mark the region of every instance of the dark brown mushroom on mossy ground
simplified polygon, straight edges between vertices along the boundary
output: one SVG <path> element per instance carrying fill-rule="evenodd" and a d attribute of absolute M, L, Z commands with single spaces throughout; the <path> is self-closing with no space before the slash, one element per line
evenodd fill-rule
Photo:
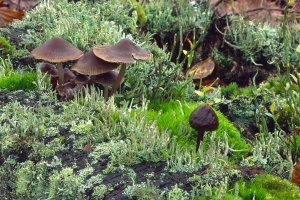
<path fill-rule="evenodd" d="M 217 129 L 219 125 L 218 117 L 210 106 L 206 105 L 202 105 L 195 109 L 191 114 L 189 120 L 190 126 L 196 130 L 197 130 L 198 134 L 197 139 L 196 151 L 198 151 L 200 144 L 200 143 L 203 139 L 204 133 L 206 131 L 213 131 Z"/>
<path fill-rule="evenodd" d="M 54 63 L 57 63 L 57 67 L 59 79 L 59 84 L 63 84 L 64 82 L 64 73 L 62 63 L 64 62 L 76 60 L 80 58 L 83 54 L 83 52 L 68 42 L 61 38 L 57 37 L 56 37 L 47 41 L 32 51 L 31 54 L 34 58 Z"/>
<path fill-rule="evenodd" d="M 116 92 L 120 85 L 125 73 L 126 69 L 126 64 L 133 64 L 138 60 L 142 60 L 144 61 L 149 59 L 152 55 L 151 53 L 135 45 L 131 40 L 127 39 L 121 39 L 117 44 L 113 45 L 99 45 L 94 47 L 93 50 L 94 54 L 98 57 L 108 62 L 121 64 L 121 68 L 118 76 L 112 88 L 110 96 L 114 94 Z"/>
<path fill-rule="evenodd" d="M 94 83 L 97 83 L 103 85 L 104 89 L 104 97 L 107 102 L 108 98 L 108 87 L 112 87 L 115 82 L 118 76 L 118 72 L 114 71 L 111 71 L 106 73 L 97 75 L 92 79 Z"/>

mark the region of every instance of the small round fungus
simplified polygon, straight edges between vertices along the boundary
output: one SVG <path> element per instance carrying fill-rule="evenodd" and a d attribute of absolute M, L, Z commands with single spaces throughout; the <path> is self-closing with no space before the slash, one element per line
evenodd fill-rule
<path fill-rule="evenodd" d="M 200 143 L 203 139 L 204 133 L 206 131 L 213 131 L 217 129 L 219 125 L 218 117 L 217 116 L 213 110 L 207 105 L 202 105 L 195 109 L 191 114 L 189 120 L 190 126 L 196 130 L 197 130 L 198 134 L 197 141 L 196 150 L 197 152 L 200 145 Z"/>

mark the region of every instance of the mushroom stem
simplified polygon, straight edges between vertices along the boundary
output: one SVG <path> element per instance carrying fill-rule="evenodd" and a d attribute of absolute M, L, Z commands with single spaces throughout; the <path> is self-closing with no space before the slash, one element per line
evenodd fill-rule
<path fill-rule="evenodd" d="M 200 145 L 200 143 L 203 139 L 204 133 L 205 132 L 201 130 L 201 132 L 199 129 L 197 139 L 196 149 L 196 151 L 197 153 Z"/>
<path fill-rule="evenodd" d="M 121 67 L 121 68 L 119 72 L 118 76 L 113 86 L 112 87 L 112 91 L 111 89 L 110 96 L 111 96 L 116 92 L 120 85 L 125 73 L 126 69 L 126 64 L 122 64 Z"/>
<path fill-rule="evenodd" d="M 108 99 L 108 86 L 104 85 L 104 98 L 106 102 Z"/>
<path fill-rule="evenodd" d="M 64 72 L 62 63 L 58 63 L 57 66 L 58 73 L 59 79 L 59 84 L 63 84 L 64 82 Z"/>

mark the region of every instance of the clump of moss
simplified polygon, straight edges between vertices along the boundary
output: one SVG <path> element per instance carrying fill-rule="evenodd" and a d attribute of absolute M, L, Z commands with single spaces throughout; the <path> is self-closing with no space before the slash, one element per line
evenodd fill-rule
<path fill-rule="evenodd" d="M 11 45 L 9 41 L 4 37 L 1 34 L 0 37 L 0 57 L 5 58 L 9 55 L 11 55 L 15 48 L 15 47 Z"/>
<path fill-rule="evenodd" d="M 222 95 L 223 95 L 228 98 L 234 98 L 240 95 L 246 96 L 250 96 L 256 89 L 256 87 L 252 86 L 241 88 L 239 88 L 237 83 L 233 82 L 226 86 L 221 88 Z"/>
<path fill-rule="evenodd" d="M 194 149 L 196 135 L 197 135 L 196 131 L 190 127 L 189 122 L 189 117 L 192 111 L 200 105 L 196 103 L 187 103 L 175 101 L 160 103 L 162 102 L 154 102 L 150 103 L 148 112 L 146 111 L 147 115 L 150 120 L 155 120 L 157 125 L 160 130 L 171 130 L 172 134 L 176 136 L 180 145 L 191 145 Z M 234 156 L 239 157 L 243 155 L 248 152 L 249 148 L 245 140 L 241 138 L 239 132 L 229 121 L 221 112 L 215 111 L 219 119 L 219 127 L 216 131 L 216 136 L 220 138 L 224 138 L 224 133 L 226 133 L 228 140 L 229 147 L 239 151 L 233 153 Z"/>
<path fill-rule="evenodd" d="M 253 181 L 249 183 L 245 183 L 241 181 L 239 183 L 239 195 L 244 199 L 255 199 L 259 200 L 266 199 L 272 199 L 277 200 L 283 199 L 287 200 L 300 199 L 300 192 L 299 188 L 288 181 L 272 175 L 264 174 L 266 175 L 258 175 Z"/>
<path fill-rule="evenodd" d="M 12 63 L 10 59 L 2 59 L 0 56 L 0 66 L 2 66 L 0 69 L 0 89 L 11 91 L 22 90 L 26 91 L 33 90 L 37 89 L 38 75 L 37 71 L 17 71 L 12 67 Z"/>
<path fill-rule="evenodd" d="M 3 89 L 11 91 L 20 90 L 28 91 L 29 90 L 33 90 L 37 89 L 37 79 L 38 77 L 37 72 L 30 72 L 18 73 L 14 72 L 12 73 L 11 73 L 7 76 L 0 76 L 0 89 Z"/>

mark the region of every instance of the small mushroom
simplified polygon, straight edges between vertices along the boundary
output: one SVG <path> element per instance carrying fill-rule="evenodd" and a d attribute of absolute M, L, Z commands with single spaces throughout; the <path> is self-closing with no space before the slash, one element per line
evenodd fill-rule
<path fill-rule="evenodd" d="M 95 56 L 92 50 L 91 50 L 83 55 L 70 69 L 84 75 L 97 75 L 105 73 L 117 68 L 119 64 L 107 62 Z"/>
<path fill-rule="evenodd" d="M 67 82 L 72 80 L 76 78 L 75 74 L 70 70 L 68 68 L 64 68 L 64 80 Z"/>
<path fill-rule="evenodd" d="M 112 88 L 110 96 L 116 92 L 120 85 L 125 73 L 126 69 L 126 64 L 133 64 L 138 60 L 147 60 L 151 57 L 151 53 L 135 45 L 131 40 L 127 39 L 121 39 L 117 44 L 113 45 L 99 45 L 94 47 L 93 50 L 94 54 L 98 57 L 108 62 L 122 64 L 121 67 L 119 74 Z"/>
<path fill-rule="evenodd" d="M 49 63 L 41 63 L 40 66 L 40 70 L 42 74 L 46 74 L 50 76 L 57 76 L 58 73 L 57 70 L 54 65 L 53 65 Z"/>
<path fill-rule="evenodd" d="M 206 131 L 213 131 L 217 129 L 219 125 L 218 117 L 217 116 L 213 110 L 207 105 L 202 105 L 195 109 L 191 114 L 189 120 L 190 126 L 196 130 L 197 130 L 198 134 L 197 139 L 196 151 L 198 151 L 200 144 L 200 143 L 203 139 L 204 133 Z"/>
<path fill-rule="evenodd" d="M 104 92 L 104 96 L 107 101 L 108 95 L 108 90 L 107 86 L 112 84 L 113 83 L 108 83 L 109 79 L 113 77 L 115 73 L 108 73 L 117 68 L 118 64 L 114 63 L 107 62 L 95 56 L 92 50 L 86 53 L 73 65 L 71 69 L 83 75 L 88 75 L 92 76 L 90 82 L 94 82 L 99 83 L 103 85 L 105 90 Z M 102 74 L 107 74 L 102 76 L 101 77 Z M 100 83 L 104 81 L 104 84 Z M 114 80 L 117 78 L 113 79 Z"/>
<path fill-rule="evenodd" d="M 47 41 L 32 51 L 31 54 L 34 58 L 43 60 L 54 63 L 57 63 L 58 74 L 59 78 L 59 84 L 63 84 L 64 82 L 64 73 L 62 63 L 65 62 L 79 59 L 83 54 L 84 53 L 71 44 L 63 39 L 58 37 L 56 37 Z"/>
<path fill-rule="evenodd" d="M 76 84 L 86 84 L 90 82 L 90 77 L 86 75 L 83 75 L 79 74 L 79 76 L 78 74 L 74 80 Z"/>
<path fill-rule="evenodd" d="M 81 88 L 81 86 L 77 84 L 73 81 L 68 82 L 63 84 L 58 84 L 55 89 L 56 89 L 57 92 L 59 96 L 65 99 L 66 100 L 72 100 L 74 98 L 74 94 L 75 92 L 80 90 Z"/>
<path fill-rule="evenodd" d="M 118 72 L 114 71 L 111 71 L 109 72 L 95 76 L 93 76 L 93 82 L 103 85 L 104 89 L 104 97 L 107 102 L 108 98 L 108 87 L 112 86 L 115 82 L 118 76 Z"/>
<path fill-rule="evenodd" d="M 40 69 L 43 74 L 46 74 L 50 76 L 50 82 L 53 88 L 55 88 L 58 82 L 58 80 L 59 78 L 57 69 L 52 65 L 48 63 L 43 63 L 40 65 Z M 72 80 L 76 78 L 76 77 L 72 71 L 71 71 L 67 68 L 66 68 L 62 71 L 64 71 L 64 80 L 67 82 Z"/>

